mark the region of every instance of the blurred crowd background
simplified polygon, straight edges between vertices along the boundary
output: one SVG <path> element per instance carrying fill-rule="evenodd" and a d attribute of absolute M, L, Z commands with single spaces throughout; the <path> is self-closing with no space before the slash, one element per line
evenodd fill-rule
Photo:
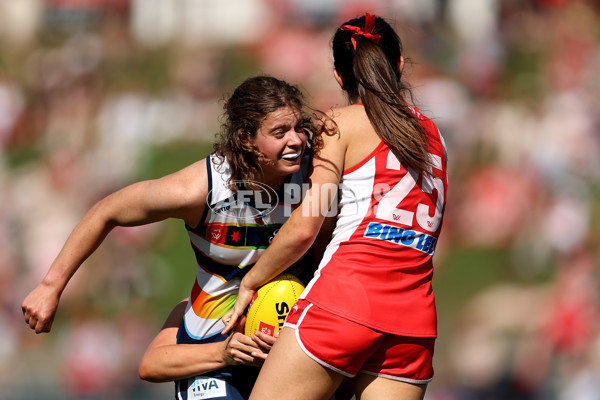
<path fill-rule="evenodd" d="M 445 225 L 438 248 L 434 285 L 440 317 L 434 376 L 426 400 L 554 399 L 559 400 L 600 399 L 600 353 L 598 281 L 600 230 L 600 2 L 589 0 L 315 0 L 0 0 L 0 397 L 4 399 L 171 399 L 174 385 L 143 383 L 136 374 L 140 357 L 173 305 L 188 294 L 197 269 L 181 222 L 167 221 L 147 227 L 116 230 L 76 275 L 65 292 L 52 333 L 36 336 L 23 322 L 20 305 L 25 295 L 40 281 L 73 227 L 96 200 L 134 181 L 162 176 L 206 156 L 219 125 L 223 97 L 248 76 L 266 73 L 297 83 L 314 106 L 323 110 L 346 103 L 333 78 L 330 40 L 338 24 L 367 11 L 384 17 L 394 25 L 403 40 L 408 63 L 406 75 L 413 87 L 417 105 L 437 122 L 449 146 L 450 188 Z"/>

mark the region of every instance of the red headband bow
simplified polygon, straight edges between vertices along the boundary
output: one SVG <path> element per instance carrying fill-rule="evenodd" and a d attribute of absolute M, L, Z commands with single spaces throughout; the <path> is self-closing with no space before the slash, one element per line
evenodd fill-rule
<path fill-rule="evenodd" d="M 375 21 L 375 17 L 366 12 L 365 19 L 365 24 L 364 31 L 358 27 L 351 25 L 344 25 L 339 29 L 346 31 L 353 31 L 351 38 L 352 43 L 355 50 L 357 46 L 356 41 L 356 36 L 362 36 L 368 39 L 374 43 L 378 45 L 381 35 L 374 35 L 370 33 L 370 32 L 374 25 Z"/>

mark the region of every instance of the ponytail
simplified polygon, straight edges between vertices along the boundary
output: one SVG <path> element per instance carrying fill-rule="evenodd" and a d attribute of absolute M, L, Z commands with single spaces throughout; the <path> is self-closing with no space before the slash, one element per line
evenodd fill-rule
<path fill-rule="evenodd" d="M 334 65 L 344 82 L 344 88 L 352 101 L 361 99 L 368 117 L 376 132 L 403 164 L 419 173 L 429 173 L 431 164 L 428 153 L 425 131 L 417 116 L 403 97 L 405 93 L 412 99 L 411 89 L 402 80 L 399 64 L 401 53 L 401 42 L 394 30 L 381 17 L 375 17 L 375 22 L 369 33 L 381 36 L 378 44 L 366 37 L 354 35 L 346 30 L 338 29 L 333 39 Z M 346 22 L 345 26 L 350 25 L 364 28 L 365 17 Z"/>

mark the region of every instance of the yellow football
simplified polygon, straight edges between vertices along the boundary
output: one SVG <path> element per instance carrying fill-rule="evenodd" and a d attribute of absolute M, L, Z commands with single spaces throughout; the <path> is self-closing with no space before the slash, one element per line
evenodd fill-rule
<path fill-rule="evenodd" d="M 303 290 L 304 286 L 300 280 L 294 275 L 288 273 L 284 273 L 279 275 L 258 289 L 255 294 L 248 308 L 245 330 L 246 336 L 251 336 L 258 330 L 272 336 L 282 328 L 286 317 L 291 308 L 295 303 Z"/>

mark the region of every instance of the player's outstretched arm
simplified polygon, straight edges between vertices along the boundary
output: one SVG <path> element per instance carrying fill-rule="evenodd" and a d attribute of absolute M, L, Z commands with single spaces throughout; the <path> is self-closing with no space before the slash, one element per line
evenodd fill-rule
<path fill-rule="evenodd" d="M 47 274 L 36 288 L 29 293 L 22 303 L 22 309 L 26 322 L 36 333 L 49 332 L 51 328 L 61 295 L 67 284 L 78 268 L 95 250 L 105 238 L 108 233 L 115 225 L 110 218 L 110 214 L 106 211 L 111 200 L 107 198 L 99 202 L 90 209 L 74 229 L 57 257 L 52 264 Z"/>
<path fill-rule="evenodd" d="M 152 382 L 164 382 L 191 377 L 210 371 L 222 368 L 228 365 L 246 365 L 261 366 L 266 355 L 265 350 L 260 348 L 258 344 L 249 337 L 238 331 L 232 333 L 226 341 L 201 344 L 177 344 L 176 340 L 178 329 L 185 311 L 187 300 L 183 300 L 171 312 L 161 330 L 148 347 L 141 361 L 139 369 L 139 375 L 141 379 Z M 256 358 L 251 354 L 257 354 Z"/>
<path fill-rule="evenodd" d="M 52 326 L 61 295 L 69 281 L 83 263 L 100 245 L 115 226 L 138 226 L 170 218 L 181 218 L 189 224 L 196 224 L 202 214 L 206 200 L 207 184 L 206 166 L 204 161 L 200 161 L 175 173 L 159 179 L 135 183 L 108 196 L 98 202 L 88 211 L 69 236 L 63 247 L 40 284 L 30 292 L 22 302 L 22 311 L 26 322 L 36 333 L 49 332 Z"/>

